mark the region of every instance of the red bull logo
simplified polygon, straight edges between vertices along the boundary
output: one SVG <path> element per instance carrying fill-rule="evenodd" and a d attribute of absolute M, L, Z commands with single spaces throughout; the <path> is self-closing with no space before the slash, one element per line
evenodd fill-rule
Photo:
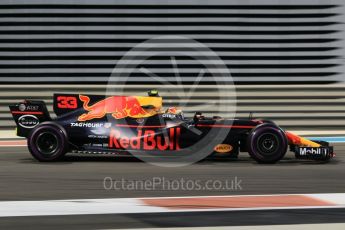
<path fill-rule="evenodd" d="M 114 96 L 108 97 L 100 101 L 99 101 L 92 105 L 89 105 L 90 101 L 90 97 L 83 95 L 79 95 L 79 99 L 83 102 L 83 107 L 87 112 L 78 117 L 78 121 L 86 121 L 91 120 L 97 118 L 103 118 L 106 114 L 110 114 L 116 119 L 121 119 L 127 117 L 139 118 L 144 117 L 148 117 L 156 114 L 156 111 L 151 109 L 152 110 L 148 111 L 142 108 L 142 104 L 139 102 L 145 97 L 123 96 Z"/>
<path fill-rule="evenodd" d="M 109 148 L 123 149 L 134 150 L 162 150 L 160 151 L 169 150 L 179 150 L 180 148 L 179 146 L 180 128 L 170 128 L 167 136 L 165 137 L 162 135 L 156 135 L 155 130 L 139 130 L 136 136 L 130 138 L 126 136 L 119 130 L 115 129 L 111 130 L 109 138 Z"/>

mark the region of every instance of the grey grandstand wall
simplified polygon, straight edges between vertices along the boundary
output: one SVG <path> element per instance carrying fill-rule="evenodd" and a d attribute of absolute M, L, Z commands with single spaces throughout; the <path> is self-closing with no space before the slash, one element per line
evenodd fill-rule
<path fill-rule="evenodd" d="M 344 39 L 345 8 L 342 0 L 331 1 L 301 0 L 249 0 L 245 1 L 223 0 L 179 0 L 175 1 L 131 0 L 122 1 L 96 0 L 1 0 L 0 8 L 0 129 L 13 129 L 14 125 L 7 105 L 25 99 L 44 99 L 52 112 L 52 92 L 104 93 L 108 79 L 114 67 L 124 54 L 137 44 L 153 37 L 171 35 L 188 37 L 204 44 L 219 55 L 230 71 L 237 90 L 237 117 L 247 117 L 249 112 L 254 112 L 254 116 L 274 120 L 284 127 L 301 130 L 328 129 L 337 130 L 345 128 Z M 177 86 L 174 90 L 178 91 L 190 85 L 199 72 L 200 66 L 191 60 L 184 60 L 179 66 L 182 85 Z M 134 72 L 131 76 L 131 84 L 127 85 L 128 93 L 141 94 L 151 87 L 144 73 Z M 197 104 L 215 96 L 210 89 L 215 86 L 206 77 L 193 95 L 192 103 Z M 160 76 L 171 82 L 171 67 L 165 58 L 161 56 L 152 59 L 149 67 L 156 70 Z M 169 99 L 164 106 L 170 106 L 182 99 L 169 95 L 164 95 Z M 185 110 L 187 115 L 192 115 L 193 111 L 186 106 Z M 204 114 L 213 116 L 211 106 Z M 122 87 L 121 82 L 112 87 Z M 227 107 L 227 101 L 224 100 L 222 106 Z"/>

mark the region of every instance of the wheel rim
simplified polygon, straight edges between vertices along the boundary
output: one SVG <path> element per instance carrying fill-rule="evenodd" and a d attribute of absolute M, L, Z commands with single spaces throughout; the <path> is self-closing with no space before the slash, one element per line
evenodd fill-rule
<path fill-rule="evenodd" d="M 257 149 L 259 150 L 261 154 L 269 156 L 270 155 L 272 155 L 278 150 L 279 146 L 279 141 L 275 134 L 268 133 L 264 133 L 258 137 L 257 145 Z"/>
<path fill-rule="evenodd" d="M 58 149 L 58 139 L 56 135 L 54 133 L 50 132 L 44 132 L 39 134 L 36 141 L 36 145 L 39 151 L 44 155 L 49 155 L 47 156 L 53 155 L 55 154 L 57 149 Z"/>

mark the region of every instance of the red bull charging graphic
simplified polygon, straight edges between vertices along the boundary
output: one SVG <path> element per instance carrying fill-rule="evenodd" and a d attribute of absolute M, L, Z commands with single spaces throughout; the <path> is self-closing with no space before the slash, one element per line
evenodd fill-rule
<path fill-rule="evenodd" d="M 78 121 L 88 121 L 97 118 L 102 118 L 108 114 L 111 114 L 112 117 L 116 119 L 120 119 L 128 117 L 136 118 L 149 117 L 155 115 L 160 110 L 162 103 L 162 99 L 159 97 L 151 97 L 129 96 L 111 96 L 97 102 L 90 106 L 90 100 L 89 96 L 79 95 L 79 99 L 83 102 L 83 108 L 88 112 L 83 114 L 78 117 Z M 151 106 L 151 109 L 144 109 L 143 106 Z"/>

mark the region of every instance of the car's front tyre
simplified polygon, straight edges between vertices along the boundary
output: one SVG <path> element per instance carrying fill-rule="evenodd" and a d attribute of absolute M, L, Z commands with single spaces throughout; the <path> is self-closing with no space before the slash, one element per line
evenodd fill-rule
<path fill-rule="evenodd" d="M 31 154 L 34 158 L 40 161 L 45 162 L 56 161 L 60 159 L 65 155 L 68 150 L 68 140 L 66 134 L 62 128 L 57 125 L 53 124 L 47 124 L 43 123 L 34 129 L 33 129 L 30 134 L 28 138 L 28 147 Z"/>
<path fill-rule="evenodd" d="M 283 158 L 287 151 L 288 146 L 288 142 L 286 137 L 285 132 L 275 125 L 267 123 L 258 126 L 252 130 L 248 137 L 247 142 L 247 146 L 248 152 L 253 159 L 260 163 L 275 163 Z"/>

